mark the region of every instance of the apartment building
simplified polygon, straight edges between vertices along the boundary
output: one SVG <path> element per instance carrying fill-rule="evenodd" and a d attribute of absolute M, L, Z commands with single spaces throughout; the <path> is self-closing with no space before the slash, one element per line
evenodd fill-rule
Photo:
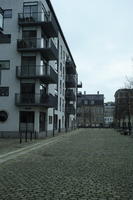
<path fill-rule="evenodd" d="M 19 132 L 30 131 L 38 133 L 38 137 L 42 137 L 76 127 L 76 102 L 77 88 L 81 86 L 78 85 L 78 75 L 76 70 L 76 66 L 71 53 L 53 8 L 51 4 L 50 0 L 32 1 L 34 0 L 18 0 L 14 2 L 14 0 L 0 0 L 0 78 L 0 136 L 17 137 Z M 68 98 L 72 95 L 73 93 L 73 98 Z"/>
<path fill-rule="evenodd" d="M 115 96 L 115 123 L 116 127 L 121 128 L 127 128 L 131 130 L 131 129 L 133 126 L 133 89 L 129 89 L 125 88 L 124 89 L 120 89 L 116 91 Z"/>
<path fill-rule="evenodd" d="M 104 123 L 104 96 L 103 94 L 99 94 L 99 92 L 96 94 L 86 94 L 86 91 L 84 94 L 80 93 L 78 94 L 77 109 L 77 119 L 78 127 L 103 127 Z"/>
<path fill-rule="evenodd" d="M 115 104 L 114 102 L 108 102 L 104 104 L 104 126 L 107 127 L 112 127 L 113 126 L 114 118 Z"/>

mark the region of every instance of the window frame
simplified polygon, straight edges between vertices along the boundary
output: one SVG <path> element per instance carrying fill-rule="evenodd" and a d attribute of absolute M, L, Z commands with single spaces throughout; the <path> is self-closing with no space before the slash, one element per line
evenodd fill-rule
<path fill-rule="evenodd" d="M 9 87 L 7 86 L 0 86 L 0 89 L 4 88 L 2 89 L 7 89 L 6 93 L 3 92 L 3 94 L 0 90 L 0 97 L 8 97 L 9 95 Z"/>
<path fill-rule="evenodd" d="M 49 124 L 53 124 L 53 117 L 51 116 L 49 116 Z"/>
<path fill-rule="evenodd" d="M 9 67 L 8 68 L 0 67 L 0 70 L 9 70 L 10 68 L 10 60 L 0 60 L 0 65 L 2 61 L 3 62 L 9 62 Z"/>

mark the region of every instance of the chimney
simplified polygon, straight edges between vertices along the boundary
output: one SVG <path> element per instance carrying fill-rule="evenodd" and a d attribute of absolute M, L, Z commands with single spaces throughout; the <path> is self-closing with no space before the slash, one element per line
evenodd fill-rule
<path fill-rule="evenodd" d="M 99 91 L 97 91 L 97 95 L 99 95 Z"/>

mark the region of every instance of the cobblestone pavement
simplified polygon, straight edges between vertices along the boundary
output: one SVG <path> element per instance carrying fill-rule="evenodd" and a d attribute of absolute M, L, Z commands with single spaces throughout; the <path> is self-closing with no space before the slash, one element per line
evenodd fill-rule
<path fill-rule="evenodd" d="M 74 200 L 133 200 L 133 138 L 127 136 L 123 136 L 116 132 L 108 129 L 81 129 L 72 133 L 68 133 L 60 139 L 60 135 L 58 142 L 40 148 L 1 164 L 0 165 L 0 200 Z"/>
<path fill-rule="evenodd" d="M 31 142 L 28 138 L 27 144 L 23 138 L 23 143 L 22 141 L 21 145 L 19 139 L 3 138 L 5 139 L 1 138 L 0 139 L 0 155 L 2 155 L 2 154 L 17 150 L 33 144 L 36 143 L 40 142 L 40 140 L 36 139 L 38 140 L 33 139 Z"/>

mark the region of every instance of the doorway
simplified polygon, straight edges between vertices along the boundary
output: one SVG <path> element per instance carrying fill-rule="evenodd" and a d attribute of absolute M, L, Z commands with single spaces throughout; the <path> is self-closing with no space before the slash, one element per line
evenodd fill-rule
<path fill-rule="evenodd" d="M 19 127 L 20 131 L 25 131 L 29 132 L 27 131 L 31 132 L 32 131 L 33 133 L 34 129 L 34 113 L 32 110 L 31 112 L 27 111 L 20 111 L 20 112 Z"/>

